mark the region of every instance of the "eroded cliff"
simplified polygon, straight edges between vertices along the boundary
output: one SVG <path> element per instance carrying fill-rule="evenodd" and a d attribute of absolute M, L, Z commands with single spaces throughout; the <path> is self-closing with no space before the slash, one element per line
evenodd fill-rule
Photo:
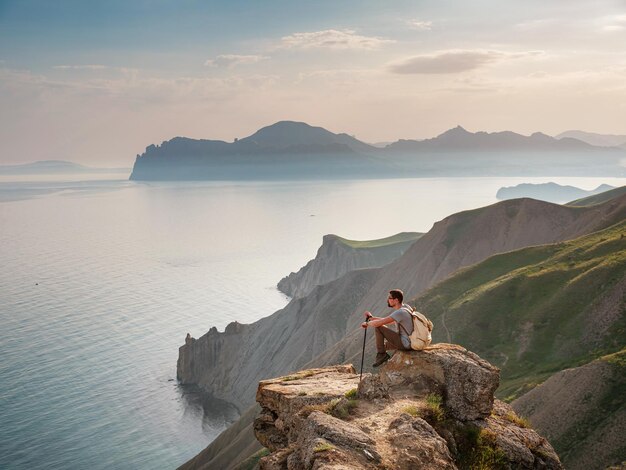
<path fill-rule="evenodd" d="M 353 270 L 383 266 L 401 256 L 411 244 L 417 240 L 423 234 L 412 232 L 404 232 L 383 239 L 364 241 L 358 241 L 348 240 L 331 234 L 323 236 L 323 241 L 315 257 L 297 272 L 293 272 L 279 281 L 277 288 L 291 297 L 303 297 L 310 293 L 314 287 L 325 284 L 336 279 Z"/>

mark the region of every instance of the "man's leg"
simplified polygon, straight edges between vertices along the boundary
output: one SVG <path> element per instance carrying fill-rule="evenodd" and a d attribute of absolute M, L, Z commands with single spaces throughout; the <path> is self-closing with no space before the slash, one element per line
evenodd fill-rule
<path fill-rule="evenodd" d="M 384 326 L 375 328 L 376 336 L 376 345 L 378 354 L 384 353 L 388 350 L 401 350 L 405 349 L 401 341 L 400 335 L 396 332 Z M 387 344 L 385 348 L 385 338 L 387 340 Z"/>

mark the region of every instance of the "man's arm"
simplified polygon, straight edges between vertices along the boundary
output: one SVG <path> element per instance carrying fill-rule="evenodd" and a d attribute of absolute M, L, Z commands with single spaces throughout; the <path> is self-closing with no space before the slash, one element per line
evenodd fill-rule
<path fill-rule="evenodd" d="M 375 317 L 371 316 L 369 322 L 363 322 L 361 326 L 366 329 L 368 326 L 375 327 L 380 327 L 380 326 L 394 322 L 395 320 L 389 316 L 383 318 Z"/>
<path fill-rule="evenodd" d="M 377 317 L 372 315 L 371 312 L 367 311 L 365 313 L 364 311 L 364 315 L 367 321 L 368 318 L 369 320 L 369 321 L 381 319 L 386 317 Z"/>

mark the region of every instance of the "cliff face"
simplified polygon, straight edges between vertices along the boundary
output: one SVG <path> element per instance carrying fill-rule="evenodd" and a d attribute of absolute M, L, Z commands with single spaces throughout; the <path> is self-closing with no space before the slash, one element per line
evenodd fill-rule
<path fill-rule="evenodd" d="M 250 325 L 231 323 L 222 334 L 214 328 L 198 339 L 189 341 L 179 349 L 177 376 L 182 383 L 195 383 L 210 394 L 234 404 L 242 411 L 253 403 L 256 385 L 263 377 L 279 375 L 297 370 L 345 336 L 347 327 L 345 319 L 346 312 L 351 312 L 364 294 L 372 285 L 377 275 L 377 269 L 365 269 L 352 272 L 324 286 L 316 287 L 306 298 L 294 299 L 283 309 Z"/>
<path fill-rule="evenodd" d="M 282 375 L 301 368 L 360 361 L 363 331 L 358 327 L 364 310 L 381 311 L 387 291 L 393 287 L 402 288 L 410 299 L 461 267 L 476 263 L 494 254 L 526 246 L 565 240 L 609 226 L 626 218 L 626 195 L 602 204 L 587 208 L 571 208 L 527 199 L 507 201 L 484 208 L 453 215 L 436 224 L 430 232 L 415 242 L 402 257 L 382 268 L 355 271 L 325 285 L 317 287 L 306 297 L 294 300 L 284 309 L 235 333 L 211 331 L 196 341 L 181 347 L 177 377 L 185 383 L 198 383 L 203 389 L 244 409 L 252 404 L 256 383 L 264 377 Z M 373 343 L 370 339 L 367 353 L 370 357 Z M 219 454 L 216 442 L 211 452 Z M 443 328 L 438 328 L 436 334 L 443 334 Z"/>
<path fill-rule="evenodd" d="M 557 455 L 548 442 L 519 419 L 508 405 L 493 399 L 493 393 L 498 383 L 498 369 L 461 347 L 441 344 L 423 351 L 397 353 L 378 375 L 367 375 L 361 383 L 352 366 L 340 366 L 302 371 L 294 375 L 260 382 L 256 399 L 262 408 L 253 425 L 257 438 L 271 453 L 259 460 L 261 470 L 314 469 L 444 469 L 471 468 L 479 462 L 492 468 L 562 468 Z"/>
<path fill-rule="evenodd" d="M 521 414 L 527 417 L 534 427 L 544 434 L 559 448 L 563 462 L 568 469 L 579 470 L 605 469 L 612 465 L 620 465 L 626 457 L 626 444 L 623 439 L 626 434 L 626 408 L 624 404 L 623 394 L 626 389 L 626 349 L 618 353 L 604 357 L 583 366 L 565 370 L 555 374 L 543 383 L 512 403 L 512 407 Z"/>
<path fill-rule="evenodd" d="M 296 273 L 291 273 L 278 283 L 278 289 L 292 297 L 304 297 L 315 287 L 337 279 L 352 270 L 384 266 L 402 255 L 410 245 L 422 235 L 418 233 L 401 233 L 385 239 L 363 242 L 357 242 L 343 239 L 335 235 L 327 235 L 323 237 L 323 242 L 314 259 L 310 261 Z"/>

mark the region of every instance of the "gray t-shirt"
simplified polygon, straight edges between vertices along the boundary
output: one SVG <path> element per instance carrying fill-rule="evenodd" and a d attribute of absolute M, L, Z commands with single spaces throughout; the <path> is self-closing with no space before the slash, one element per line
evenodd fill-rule
<path fill-rule="evenodd" d="M 410 349 L 411 345 L 410 340 L 405 331 L 410 335 L 413 330 L 413 324 L 412 315 L 406 310 L 411 308 L 407 304 L 403 304 L 403 308 L 396 310 L 390 314 L 391 318 L 395 321 L 401 324 L 404 328 L 398 327 L 398 331 L 400 335 L 402 343 L 405 347 Z"/>

